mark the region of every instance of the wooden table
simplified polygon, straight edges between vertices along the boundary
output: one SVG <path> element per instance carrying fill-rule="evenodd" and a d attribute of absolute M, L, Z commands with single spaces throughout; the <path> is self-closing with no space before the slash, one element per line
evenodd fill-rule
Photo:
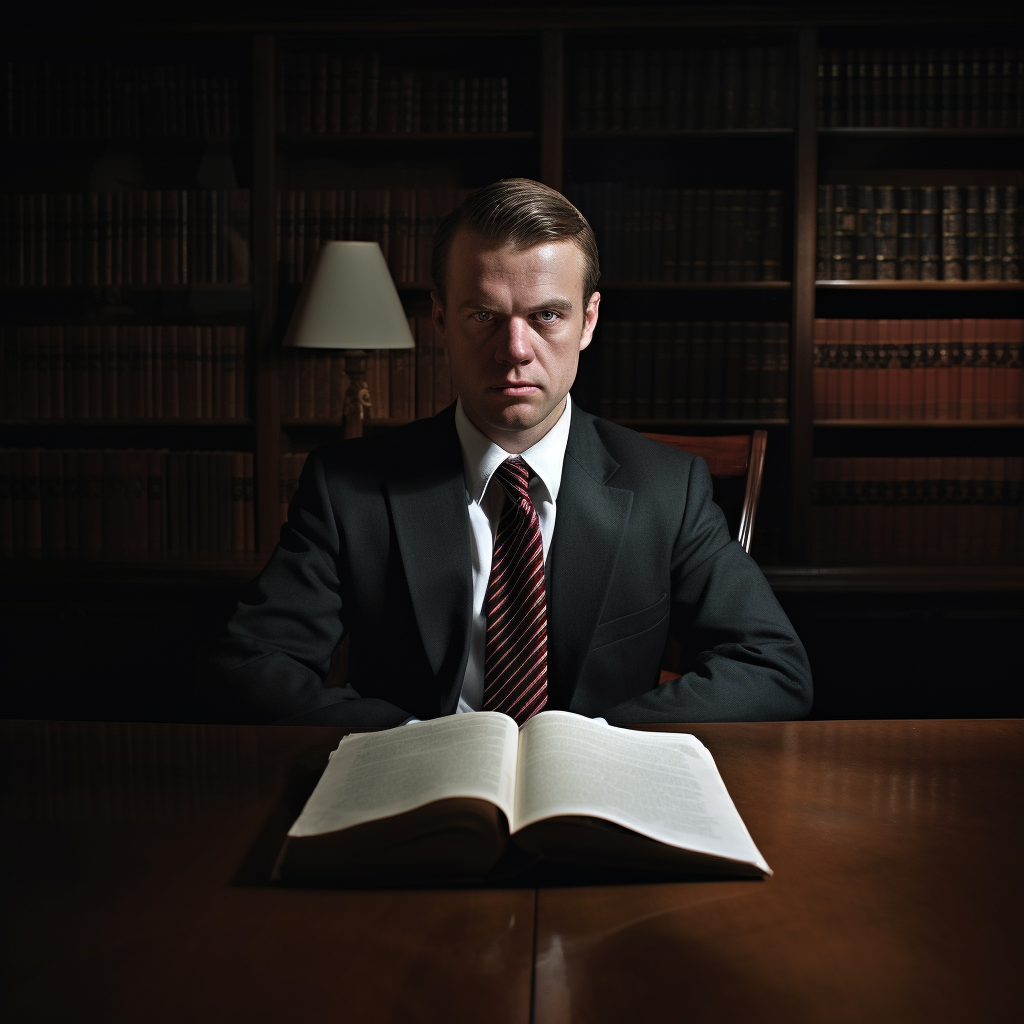
<path fill-rule="evenodd" d="M 707 743 L 753 836 L 776 874 L 768 880 L 505 890 L 363 892 L 280 888 L 265 884 L 274 844 L 342 729 L 76 724 L 13 722 L 1 724 L 3 838 L 0 850 L 5 1020 L 92 1019 L 107 1021 L 275 1020 L 556 1022 L 647 1021 L 1015 1021 L 1024 1015 L 1021 848 L 1024 837 L 1024 723 L 1016 721 L 723 724 L 686 727 Z"/>

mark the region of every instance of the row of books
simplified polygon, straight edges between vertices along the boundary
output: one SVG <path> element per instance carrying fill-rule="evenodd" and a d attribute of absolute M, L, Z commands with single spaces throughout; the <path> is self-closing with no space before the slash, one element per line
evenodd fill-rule
<path fill-rule="evenodd" d="M 571 54 L 567 81 L 569 125 L 577 130 L 780 128 L 792 124 L 792 86 L 784 47 L 751 45 L 728 47 L 594 49 Z"/>
<path fill-rule="evenodd" d="M 777 190 L 704 189 L 639 187 L 616 183 L 584 183 L 566 186 L 566 195 L 584 213 L 596 234 L 602 256 L 603 279 L 614 281 L 759 281 L 782 279 L 782 192 Z"/>
<path fill-rule="evenodd" d="M 416 343 L 415 350 L 374 351 L 367 354 L 367 384 L 372 403 L 366 414 L 369 418 L 405 421 L 433 415 L 448 406 L 455 398 L 444 341 L 435 330 L 430 316 L 410 317 L 409 324 Z M 281 365 L 281 415 L 285 420 L 326 419 L 341 420 L 349 380 L 344 371 L 344 353 L 337 352 L 294 349 L 284 353 Z"/>
<path fill-rule="evenodd" d="M 622 419 L 779 419 L 787 417 L 789 388 L 789 324 L 784 322 L 631 322 L 599 321 L 594 343 L 598 356 L 597 414 Z"/>
<path fill-rule="evenodd" d="M 816 458 L 813 464 L 812 501 L 812 557 L 816 564 L 1003 564 L 1024 559 L 1024 457 Z"/>
<path fill-rule="evenodd" d="M 208 451 L 9 449 L 0 451 L 0 549 L 9 553 L 46 552 L 129 554 L 224 552 L 254 552 L 253 453 Z"/>
<path fill-rule="evenodd" d="M 209 75 L 186 64 L 120 64 L 101 61 L 57 63 L 51 62 L 6 61 L 2 91 L 4 135 L 14 138 L 230 138 L 240 135 L 238 79 Z"/>
<path fill-rule="evenodd" d="M 280 278 L 284 283 L 297 283 L 302 281 L 323 241 L 334 240 L 378 241 L 395 281 L 402 284 L 430 282 L 430 265 L 433 237 L 441 219 L 462 202 L 468 191 L 461 189 L 339 189 L 335 190 L 281 190 L 277 196 L 277 249 Z"/>
<path fill-rule="evenodd" d="M 982 420 L 1024 418 L 1024 319 L 974 319 L 893 320 L 816 319 L 813 347 L 814 415 L 816 419 Z"/>
<path fill-rule="evenodd" d="M 962 128 L 1011 128 L 1024 126 L 1024 49 L 1018 46 L 885 48 L 843 47 L 818 51 L 818 101 L 819 123 L 824 126 Z"/>
<path fill-rule="evenodd" d="M 234 326 L 50 326 L 0 327 L 0 418 L 14 420 L 59 419 L 234 419 L 246 416 L 245 328 Z"/>
<path fill-rule="evenodd" d="M 71 193 L 23 193 L 0 196 L 0 286 L 116 286 L 210 284 L 248 284 L 250 277 L 250 194 L 248 190 L 151 190 Z"/>
<path fill-rule="evenodd" d="M 952 185 L 929 187 L 835 185 L 818 186 L 817 254 L 816 273 L 819 280 L 1021 280 L 1022 260 L 1020 192 L 1018 186 L 961 187 Z"/>
<path fill-rule="evenodd" d="M 277 81 L 277 131 L 283 135 L 317 135 L 347 133 L 508 132 L 509 82 L 507 76 L 475 76 L 458 70 L 413 68 L 382 65 L 379 51 L 334 53 L 322 52 L 281 53 Z"/>

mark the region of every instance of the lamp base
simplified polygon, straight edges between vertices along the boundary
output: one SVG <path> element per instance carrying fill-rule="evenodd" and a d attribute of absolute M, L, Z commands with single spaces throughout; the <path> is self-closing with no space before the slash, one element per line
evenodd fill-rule
<path fill-rule="evenodd" d="M 367 352 L 360 350 L 346 350 L 344 356 L 344 368 L 349 379 L 349 383 L 344 402 L 344 438 L 362 437 L 364 417 L 368 417 L 368 412 L 372 404 L 366 380 L 367 366 Z"/>

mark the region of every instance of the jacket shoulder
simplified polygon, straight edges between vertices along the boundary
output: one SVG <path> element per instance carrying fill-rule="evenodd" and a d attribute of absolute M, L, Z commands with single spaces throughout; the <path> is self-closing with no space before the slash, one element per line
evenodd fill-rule
<path fill-rule="evenodd" d="M 650 474 L 667 474 L 686 477 L 697 456 L 644 437 L 640 432 L 592 415 L 574 406 L 573 429 L 577 432 L 575 449 L 584 457 L 594 454 L 598 445 L 619 465 L 615 476 L 646 476 Z"/>

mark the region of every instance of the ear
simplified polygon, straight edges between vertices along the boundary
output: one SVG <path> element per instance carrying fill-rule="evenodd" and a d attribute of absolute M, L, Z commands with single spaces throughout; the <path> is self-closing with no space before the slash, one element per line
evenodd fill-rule
<path fill-rule="evenodd" d="M 594 292 L 588 300 L 584 316 L 584 324 L 579 346 L 579 352 L 588 347 L 591 342 L 598 319 L 598 311 L 601 296 L 599 292 Z"/>
<path fill-rule="evenodd" d="M 436 331 L 443 337 L 445 336 L 445 329 L 444 306 L 441 298 L 436 290 L 432 290 L 430 296 L 432 301 L 431 316 L 432 322 Z"/>

